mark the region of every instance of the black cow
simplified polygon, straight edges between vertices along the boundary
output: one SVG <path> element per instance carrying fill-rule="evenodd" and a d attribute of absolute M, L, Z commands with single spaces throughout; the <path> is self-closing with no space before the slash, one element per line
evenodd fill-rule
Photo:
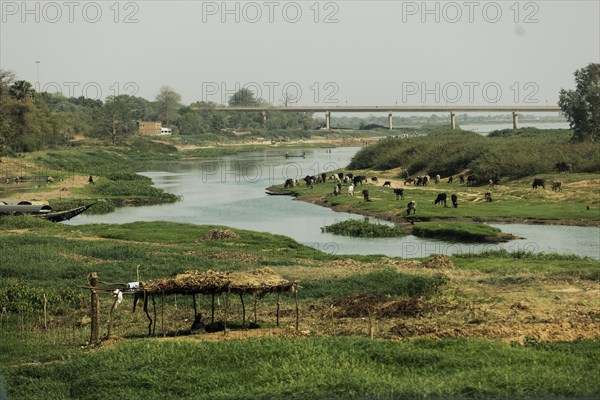
<path fill-rule="evenodd" d="M 394 188 L 393 191 L 396 196 L 396 200 L 401 199 L 403 199 L 403 195 L 404 189 L 402 188 Z"/>
<path fill-rule="evenodd" d="M 453 183 L 453 178 L 451 175 L 448 179 L 448 183 Z"/>
<path fill-rule="evenodd" d="M 425 176 L 423 177 L 421 182 L 422 186 L 426 186 L 429 180 L 429 176 Z"/>
<path fill-rule="evenodd" d="M 391 182 L 389 181 L 385 181 L 383 185 L 384 187 L 388 186 L 386 187 L 391 187 Z"/>
<path fill-rule="evenodd" d="M 446 206 L 447 208 L 447 197 L 446 193 L 442 193 L 438 194 L 434 202 L 435 206 L 436 205 L 439 203 L 443 204 L 445 208 Z"/>
<path fill-rule="evenodd" d="M 476 183 L 476 176 L 474 175 L 468 175 L 467 178 L 467 186 L 471 186 Z"/>
<path fill-rule="evenodd" d="M 414 201 L 410 201 L 407 205 L 406 212 L 407 210 L 407 215 L 410 215 L 411 211 L 412 211 L 414 215 L 416 212 L 416 202 Z"/>
<path fill-rule="evenodd" d="M 452 194 L 451 197 L 453 208 L 457 208 L 458 206 L 457 196 L 456 194 Z"/>
<path fill-rule="evenodd" d="M 372 201 L 370 200 L 369 199 L 369 191 L 365 189 L 365 190 L 362 191 L 363 197 L 365 201 Z"/>
<path fill-rule="evenodd" d="M 285 180 L 284 189 L 285 187 L 285 189 L 294 187 L 294 180 L 290 178 L 289 178 Z"/>
<path fill-rule="evenodd" d="M 462 174 L 461 173 L 459 177 L 460 183 L 460 184 L 464 184 L 465 182 L 464 175 Z"/>
<path fill-rule="evenodd" d="M 533 189 L 537 189 L 540 185 L 544 190 L 545 188 L 545 180 L 540 178 L 535 178 L 532 183 L 532 187 Z"/>
<path fill-rule="evenodd" d="M 378 178 L 376 177 L 372 177 L 371 179 L 372 183 L 376 183 L 374 184 L 378 183 Z"/>
<path fill-rule="evenodd" d="M 354 177 L 353 173 L 349 173 L 346 175 L 349 179 L 353 179 Z"/>
<path fill-rule="evenodd" d="M 354 186 L 356 186 L 360 183 L 362 187 L 363 182 L 368 178 L 365 176 L 354 176 L 353 179 Z"/>
<path fill-rule="evenodd" d="M 325 183 L 327 178 L 327 176 L 325 172 L 324 171 L 321 175 L 322 182 Z"/>
<path fill-rule="evenodd" d="M 344 177 L 344 173 L 343 172 L 339 172 L 338 175 L 338 176 L 341 181 Z"/>

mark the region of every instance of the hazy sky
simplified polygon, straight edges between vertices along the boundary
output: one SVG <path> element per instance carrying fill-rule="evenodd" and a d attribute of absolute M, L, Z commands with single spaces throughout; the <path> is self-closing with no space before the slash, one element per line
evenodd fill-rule
<path fill-rule="evenodd" d="M 184 103 L 205 100 L 223 103 L 238 87 L 247 87 L 271 103 L 280 104 L 285 93 L 297 99 L 297 105 L 333 104 L 346 105 L 500 105 L 513 104 L 556 105 L 560 88 L 573 88 L 573 72 L 591 62 L 600 62 L 600 1 L 427 1 L 145 1 L 0 1 L 0 68 L 14 71 L 20 79 L 37 82 L 48 91 L 104 99 L 108 94 L 132 94 L 153 100 L 162 85 L 168 85 L 182 95 Z"/>

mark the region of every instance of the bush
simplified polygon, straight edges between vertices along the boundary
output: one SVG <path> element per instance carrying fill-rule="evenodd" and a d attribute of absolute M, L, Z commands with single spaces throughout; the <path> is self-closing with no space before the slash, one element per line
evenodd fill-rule
<path fill-rule="evenodd" d="M 454 131 L 432 132 L 427 135 L 405 139 L 388 138 L 360 150 L 353 158 L 348 169 L 375 169 L 384 170 L 398 168 L 407 169 L 411 175 L 422 174 L 449 176 L 462 173 L 466 170 L 477 176 L 480 182 L 486 182 L 496 176 L 518 178 L 541 173 L 555 172 L 557 163 L 571 164 L 576 172 L 600 172 L 600 159 L 597 155 L 600 150 L 600 145 L 596 143 L 573 143 L 569 141 L 569 130 L 541 130 L 533 128 L 525 128 L 518 130 L 509 130 L 497 131 L 488 137 L 469 132 Z"/>
<path fill-rule="evenodd" d="M 404 236 L 409 233 L 403 227 L 395 226 L 394 227 L 377 223 L 371 223 L 367 220 L 360 221 L 358 220 L 347 220 L 320 228 L 322 232 L 332 233 L 338 235 L 357 237 L 370 237 L 375 238 Z"/>

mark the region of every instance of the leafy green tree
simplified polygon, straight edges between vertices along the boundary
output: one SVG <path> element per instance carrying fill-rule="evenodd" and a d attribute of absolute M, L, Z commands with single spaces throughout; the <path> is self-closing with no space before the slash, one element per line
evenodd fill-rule
<path fill-rule="evenodd" d="M 230 107 L 250 107 L 257 106 L 258 102 L 254 95 L 254 94 L 251 90 L 246 88 L 243 88 L 238 91 L 229 99 L 228 103 Z"/>
<path fill-rule="evenodd" d="M 128 95 L 120 95 L 118 96 L 111 96 L 107 97 L 105 104 L 98 112 L 96 116 L 97 130 L 97 135 L 104 138 L 108 138 L 113 146 L 121 139 L 136 132 L 138 118 L 142 111 L 139 109 L 140 103 L 136 98 Z"/>
<path fill-rule="evenodd" d="M 0 69 L 0 99 L 4 96 L 8 94 L 9 88 L 15 81 L 16 79 L 14 72 Z"/>
<path fill-rule="evenodd" d="M 177 111 L 181 106 L 181 96 L 171 88 L 167 86 L 162 86 L 158 94 L 155 99 L 156 101 L 157 111 L 165 126 L 169 126 L 170 123 L 174 123 L 177 119 L 179 115 Z"/>
<path fill-rule="evenodd" d="M 558 103 L 570 124 L 571 128 L 574 132 L 572 139 L 574 141 L 588 141 L 595 142 L 600 136 L 600 64 L 591 63 L 583 68 L 579 69 L 574 73 L 576 86 L 575 90 L 568 91 L 561 89 Z"/>

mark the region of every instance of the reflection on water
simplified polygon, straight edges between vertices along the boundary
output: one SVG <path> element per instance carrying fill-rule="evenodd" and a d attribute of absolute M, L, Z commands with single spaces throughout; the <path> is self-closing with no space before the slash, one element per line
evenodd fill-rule
<path fill-rule="evenodd" d="M 305 149 L 306 158 L 284 158 L 285 150 L 275 148 L 267 150 L 217 158 L 209 160 L 158 164 L 143 174 L 152 178 L 156 186 L 183 197 L 178 203 L 164 205 L 120 208 L 108 215 L 80 215 L 67 224 L 106 223 L 124 223 L 138 221 L 167 221 L 222 225 L 289 236 L 302 243 L 330 253 L 345 254 L 380 254 L 410 258 L 424 257 L 433 254 L 475 253 L 483 250 L 500 249 L 568 253 L 573 253 L 600 259 L 600 228 L 556 226 L 510 225 L 495 225 L 505 231 L 527 239 L 496 245 L 484 244 L 457 244 L 408 236 L 403 238 L 369 239 L 344 237 L 321 232 L 320 227 L 344 220 L 364 218 L 357 215 L 337 212 L 285 196 L 266 196 L 264 189 L 270 185 L 282 183 L 288 178 L 299 179 L 307 175 L 315 175 L 345 167 L 359 148 L 317 148 Z"/>

